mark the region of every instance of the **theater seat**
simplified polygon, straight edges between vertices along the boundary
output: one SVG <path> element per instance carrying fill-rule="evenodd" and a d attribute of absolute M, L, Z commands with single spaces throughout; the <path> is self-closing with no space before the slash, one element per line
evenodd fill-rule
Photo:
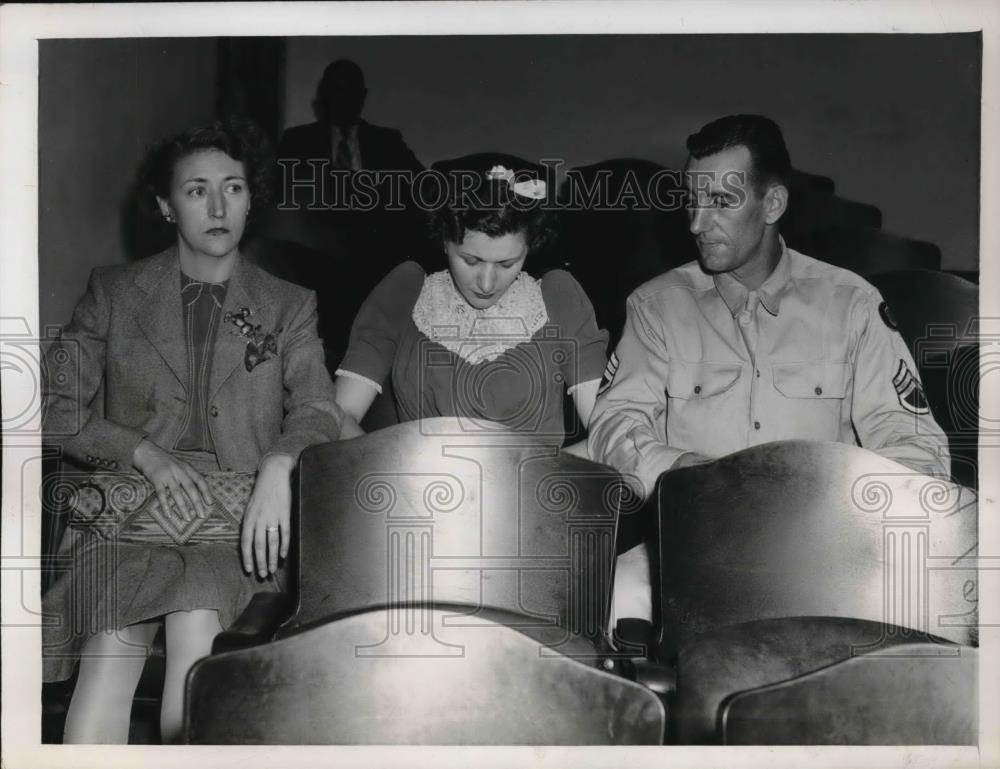
<path fill-rule="evenodd" d="M 663 564 L 661 599 L 661 657 L 668 657 L 700 634 L 740 622 L 796 616 L 826 616 L 868 620 L 908 627 L 964 645 L 975 642 L 975 603 L 970 601 L 967 580 L 976 581 L 977 496 L 968 489 L 918 473 L 867 450 L 846 444 L 800 441 L 766 443 L 702 465 L 665 472 L 658 481 L 656 491 L 659 513 L 659 561 Z"/>
<path fill-rule="evenodd" d="M 617 343 L 625 320 L 625 302 L 631 292 L 647 280 L 699 257 L 690 232 L 683 202 L 681 173 L 649 161 L 633 158 L 618 158 L 570 170 L 560 190 L 560 202 L 564 209 L 563 250 L 566 262 L 592 301 L 599 325 L 610 332 L 610 350 Z"/>
<path fill-rule="evenodd" d="M 794 711 L 779 707 L 765 708 L 763 694 L 866 655 L 871 663 L 867 670 L 903 655 L 914 660 L 911 672 L 917 672 L 919 682 L 924 671 L 918 661 L 928 659 L 928 668 L 943 657 L 958 660 L 962 654 L 971 658 L 975 650 L 878 622 L 831 617 L 795 617 L 750 622 L 727 626 L 705 634 L 683 647 L 678 655 L 676 697 L 673 703 L 672 741 L 681 744 L 708 744 L 725 741 L 747 744 L 852 742 L 844 723 L 853 723 L 852 712 L 866 712 L 870 731 L 894 732 L 903 745 L 911 742 L 927 744 L 943 738 L 928 730 L 920 739 L 908 739 L 922 719 L 915 717 L 940 701 L 932 698 L 916 702 L 916 690 L 905 696 L 905 688 L 895 706 L 881 713 L 871 713 L 872 689 L 858 685 L 853 693 L 842 690 L 840 715 L 830 715 L 831 701 L 817 694 Z M 959 705 L 955 712 L 975 712 L 975 688 L 963 680 L 961 690 L 942 691 L 940 696 Z M 733 700 L 755 691 L 761 699 L 744 698 L 734 710 Z M 797 722 L 802 730 L 797 736 L 781 725 Z M 867 744 L 863 734 L 857 734 L 857 742 Z M 897 676 L 907 676 L 907 671 L 895 670 Z"/>
<path fill-rule="evenodd" d="M 830 198 L 822 211 L 818 228 L 838 228 L 847 229 L 860 228 L 879 229 L 882 225 L 882 213 L 876 206 L 843 198 L 835 195 Z"/>
<path fill-rule="evenodd" d="M 903 270 L 876 275 L 869 278 L 885 299 L 918 367 L 929 406 L 937 422 L 948 436 L 952 462 L 952 477 L 957 482 L 973 488 L 977 488 L 980 361 L 979 357 L 978 286 L 957 276 L 930 270 Z"/>
<path fill-rule="evenodd" d="M 443 605 L 420 609 L 421 623 L 408 627 L 404 610 L 377 608 L 322 622 L 270 644 L 204 658 L 189 674 L 185 718 L 185 741 L 191 744 L 380 744 L 543 745 L 660 744 L 664 728 L 664 708 L 656 696 L 644 687 L 574 659 L 571 646 L 562 655 L 550 652 L 517 628 L 526 618 L 499 611 L 483 612 L 474 624 L 463 619 L 465 607 Z"/>
<path fill-rule="evenodd" d="M 977 684 L 978 650 L 970 647 L 929 647 L 925 644 L 901 644 L 886 654 L 858 655 L 794 679 L 741 692 L 729 697 L 722 707 L 719 718 L 723 744 L 822 745 L 975 745 L 978 741 Z"/>
<path fill-rule="evenodd" d="M 258 597 L 233 631 L 216 638 L 215 652 L 259 643 L 271 633 L 279 638 L 316 622 L 381 605 L 462 604 L 471 616 L 492 608 L 523 615 L 522 631 L 556 649 L 576 638 L 585 638 L 595 651 L 605 646 L 614 561 L 617 516 L 626 489 L 619 474 L 610 468 L 562 453 L 552 439 L 511 432 L 491 423 L 437 418 L 393 426 L 355 439 L 311 447 L 302 453 L 297 476 L 294 519 L 297 572 L 295 594 L 283 600 Z"/>
<path fill-rule="evenodd" d="M 618 506 L 623 485 L 619 474 L 607 467 L 561 453 L 552 439 L 511 432 L 493 424 L 438 417 L 397 425 L 356 439 L 313 447 L 304 452 L 300 466 L 300 568 L 298 606 L 292 625 L 391 601 L 443 601 L 498 608 L 536 617 L 539 632 L 555 632 L 559 626 L 594 637 L 605 633 Z"/>
<path fill-rule="evenodd" d="M 833 180 L 828 177 L 813 174 L 793 169 L 790 177 L 788 203 L 787 208 L 780 221 L 780 231 L 788 246 L 806 254 L 812 254 L 812 233 L 819 226 L 824 212 L 833 196 L 835 187 Z"/>
<path fill-rule="evenodd" d="M 842 444 L 790 441 L 760 445 L 703 465 L 666 472 L 658 480 L 661 620 L 657 659 L 676 667 L 676 694 L 671 707 L 670 741 L 686 744 L 722 742 L 721 719 L 726 701 L 738 693 L 784 683 L 863 655 L 890 655 L 895 645 L 919 645 L 921 654 L 962 653 L 977 643 L 976 495 L 968 489 L 916 473 L 863 449 Z M 849 728 L 826 735 L 832 741 L 851 735 L 878 741 L 884 734 L 910 735 L 908 723 L 919 723 L 925 712 L 885 714 L 884 726 L 868 730 Z M 898 667 L 898 688 L 915 696 L 927 688 L 927 669 Z M 795 715 L 811 724 L 812 734 L 822 735 L 827 712 L 816 695 L 796 693 L 799 703 L 814 703 L 814 709 Z M 737 740 L 767 742 L 767 731 L 753 736 L 744 728 Z M 853 703 L 868 708 L 871 692 L 857 690 Z M 945 695 L 974 701 L 973 689 Z M 750 718 L 762 718 L 757 705 L 748 705 Z M 829 684 L 847 698 L 842 684 Z"/>
<path fill-rule="evenodd" d="M 188 740 L 193 743 L 262 743 L 659 744 L 664 734 L 664 708 L 657 692 L 622 675 L 635 677 L 635 669 L 610 646 L 607 638 L 617 519 L 627 488 L 613 469 L 561 453 L 553 439 L 508 431 L 492 423 L 440 418 L 399 424 L 355 439 L 311 447 L 301 457 L 295 487 L 297 588 L 294 595 L 259 594 L 231 629 L 217 637 L 212 656 L 197 664 L 188 683 Z"/>
<path fill-rule="evenodd" d="M 812 237 L 813 251 L 810 255 L 834 265 L 850 270 L 865 277 L 889 271 L 909 269 L 939 270 L 941 265 L 941 251 L 935 244 L 894 235 L 872 227 L 859 227 L 831 226 L 817 230 Z"/>

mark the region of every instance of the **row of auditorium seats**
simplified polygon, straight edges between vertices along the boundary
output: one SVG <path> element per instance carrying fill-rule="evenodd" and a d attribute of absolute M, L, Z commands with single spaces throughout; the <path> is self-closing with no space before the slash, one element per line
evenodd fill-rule
<path fill-rule="evenodd" d="M 545 441 L 440 418 L 305 450 L 296 476 L 290 594 L 260 593 L 189 675 L 184 739 L 195 744 L 974 744 L 977 739 L 976 495 L 970 490 L 917 474 L 857 447 L 796 441 L 764 445 L 697 467 L 663 474 L 654 492 L 654 583 L 657 605 L 653 627 L 635 634 L 624 620 L 609 641 L 610 587 L 624 518 L 644 514 L 615 470 L 558 452 Z M 136 698 L 133 739 L 155 741 L 155 705 Z M 152 657 L 142 685 L 155 687 L 160 661 Z"/>
<path fill-rule="evenodd" d="M 975 578 L 976 504 L 972 491 L 917 474 L 856 447 L 802 442 L 768 444 L 705 465 L 664 474 L 656 487 L 658 613 L 646 648 L 605 639 L 619 518 L 639 513 L 616 472 L 509 433 L 472 432 L 456 420 L 431 420 L 305 451 L 299 470 L 296 526 L 299 573 L 295 596 L 261 595 L 193 670 L 188 685 L 186 739 L 198 744 L 661 744 L 970 744 L 976 741 L 976 631 Z"/>

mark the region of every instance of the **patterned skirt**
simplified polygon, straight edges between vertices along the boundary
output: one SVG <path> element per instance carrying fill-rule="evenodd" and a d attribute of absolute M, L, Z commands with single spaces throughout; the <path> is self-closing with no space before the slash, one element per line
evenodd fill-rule
<path fill-rule="evenodd" d="M 43 620 L 43 682 L 53 682 L 70 678 L 84 646 L 96 634 L 159 618 L 171 612 L 205 609 L 217 610 L 222 628 L 229 628 L 256 592 L 283 590 L 283 571 L 264 579 L 243 571 L 238 543 L 151 545 L 105 539 L 87 530 L 66 528 L 56 557 L 57 573 L 51 585 L 42 598 Z M 190 462 L 200 471 L 218 470 L 206 462 Z"/>

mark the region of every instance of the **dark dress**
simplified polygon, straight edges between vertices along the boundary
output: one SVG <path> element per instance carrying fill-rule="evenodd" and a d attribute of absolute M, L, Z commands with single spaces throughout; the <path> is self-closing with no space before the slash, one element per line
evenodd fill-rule
<path fill-rule="evenodd" d="M 428 417 L 449 416 L 498 422 L 511 429 L 552 437 L 561 442 L 564 436 L 563 406 L 566 392 L 581 383 L 600 379 L 606 363 L 607 333 L 597 328 L 591 303 L 573 276 L 562 270 L 549 271 L 538 282 L 523 272 L 500 301 L 486 312 L 470 308 L 454 288 L 448 271 L 427 275 L 418 264 L 409 261 L 392 270 L 366 299 L 354 323 L 348 351 L 336 374 L 369 381 L 378 390 L 390 374 L 400 421 L 409 421 Z"/>

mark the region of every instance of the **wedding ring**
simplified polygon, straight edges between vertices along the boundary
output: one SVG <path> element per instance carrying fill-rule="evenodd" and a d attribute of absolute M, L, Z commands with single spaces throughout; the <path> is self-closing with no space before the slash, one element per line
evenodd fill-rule
<path fill-rule="evenodd" d="M 279 527 L 277 526 L 271 526 L 266 528 L 266 531 L 270 532 L 271 531 L 279 531 Z"/>

